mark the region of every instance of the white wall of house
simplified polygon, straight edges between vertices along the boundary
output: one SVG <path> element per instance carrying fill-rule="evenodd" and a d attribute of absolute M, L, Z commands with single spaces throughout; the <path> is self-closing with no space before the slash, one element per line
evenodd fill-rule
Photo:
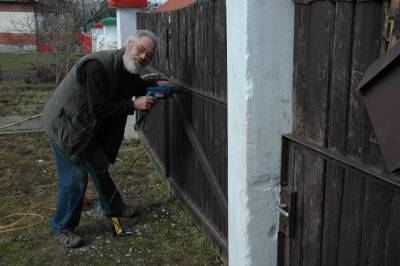
<path fill-rule="evenodd" d="M 35 21 L 34 13 L 30 12 L 0 11 L 0 32 L 3 33 L 7 32 L 12 33 L 35 33 L 36 28 Z"/>
<path fill-rule="evenodd" d="M 255 0 L 251 1 L 229 0 L 227 4 L 227 54 L 228 76 L 228 167 L 229 229 L 229 264 L 238 266 L 253 265 L 276 265 L 278 216 L 275 206 L 279 199 L 279 182 L 281 147 L 281 135 L 291 132 L 292 120 L 292 84 L 293 62 L 293 33 L 294 5 L 292 0 Z"/>
<path fill-rule="evenodd" d="M 20 44 L 18 45 L 4 44 L 0 44 L 0 52 L 35 52 L 38 46 L 34 45 Z"/>
<path fill-rule="evenodd" d="M 10 11 L 0 10 L 0 52 L 25 52 L 36 51 L 36 45 L 35 36 L 36 32 L 35 17 L 34 12 L 28 11 Z"/>

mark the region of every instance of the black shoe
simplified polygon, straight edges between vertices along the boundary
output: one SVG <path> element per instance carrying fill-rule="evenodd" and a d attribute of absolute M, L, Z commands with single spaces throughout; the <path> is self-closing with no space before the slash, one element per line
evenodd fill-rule
<path fill-rule="evenodd" d="M 65 231 L 67 232 L 62 231 L 58 231 L 54 233 L 54 236 L 55 238 L 58 242 L 60 244 L 67 248 L 76 248 L 82 245 L 83 241 L 83 240 L 80 236 L 76 234 L 71 231 Z"/>

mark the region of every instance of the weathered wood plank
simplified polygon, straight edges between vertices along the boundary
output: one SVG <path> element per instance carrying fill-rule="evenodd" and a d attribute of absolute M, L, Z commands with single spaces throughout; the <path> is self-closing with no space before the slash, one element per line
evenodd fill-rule
<path fill-rule="evenodd" d="M 344 173 L 344 169 L 332 163 L 328 163 L 327 167 L 325 189 L 324 214 L 323 223 L 324 225 L 322 239 L 322 252 L 321 265 L 328 266 L 337 266 L 337 256 L 339 232 L 340 215 L 342 206 L 343 187 Z"/>
<path fill-rule="evenodd" d="M 179 45 L 179 12 L 170 12 L 170 28 L 169 49 L 169 63 L 170 77 L 175 78 L 177 78 L 178 72 L 179 71 L 178 66 L 179 58 L 180 54 Z"/>
<path fill-rule="evenodd" d="M 214 59 L 215 61 L 214 52 L 214 31 L 215 23 L 214 2 L 209 2 L 204 5 L 204 14 L 203 21 L 205 22 L 203 28 L 204 35 L 203 38 L 204 61 L 203 69 L 204 77 L 204 86 L 203 90 L 209 94 L 214 95 Z"/>
<path fill-rule="evenodd" d="M 347 100 L 349 85 L 349 72 L 351 64 L 350 56 L 351 52 L 353 3 L 336 3 L 335 25 L 334 26 L 335 31 L 332 46 L 332 69 L 328 108 L 327 140 L 326 138 L 327 146 L 331 149 L 344 153 L 346 149 L 345 148 L 346 123 L 342 123 L 346 120 Z M 328 164 L 326 177 L 324 211 L 322 241 L 321 265 L 337 265 L 340 212 L 342 203 L 342 195 L 344 170 L 337 166 Z"/>
<path fill-rule="evenodd" d="M 192 6 L 191 8 L 187 8 L 187 13 L 186 11 L 187 19 L 187 27 L 188 31 L 186 34 L 187 40 L 186 47 L 187 59 L 185 73 L 186 73 L 185 77 L 183 81 L 186 85 L 191 86 L 193 86 L 195 77 L 194 76 L 195 70 L 194 70 L 196 66 L 195 63 L 195 10 Z"/>
<path fill-rule="evenodd" d="M 311 5 L 310 22 L 310 31 L 308 47 L 310 55 L 308 64 L 306 70 L 307 72 L 305 76 L 306 80 L 306 85 L 303 92 L 306 99 L 303 108 L 305 111 L 304 123 L 305 129 L 305 139 L 313 142 L 322 146 L 324 145 L 325 135 L 325 130 L 327 126 L 327 109 L 328 101 L 327 101 L 329 85 L 330 44 L 333 32 L 334 4 L 330 2 L 317 2 Z"/>
<path fill-rule="evenodd" d="M 295 229 L 294 236 L 291 242 L 291 246 L 290 265 L 303 265 L 303 252 L 302 239 L 304 235 L 303 231 L 304 217 L 304 187 L 305 171 L 306 157 L 305 152 L 297 147 L 295 147 L 293 153 L 294 151 L 293 172 L 293 191 L 296 191 L 298 196 L 297 202 L 296 215 L 296 225 Z"/>
<path fill-rule="evenodd" d="M 303 237 L 302 241 L 303 251 L 303 265 L 310 265 L 319 266 L 321 262 L 321 244 L 320 240 L 322 235 L 322 215 L 324 192 L 324 175 L 325 171 L 324 162 L 317 154 L 307 153 L 305 161 L 305 168 L 303 188 Z"/>
<path fill-rule="evenodd" d="M 227 95 L 227 64 L 226 57 L 227 59 L 226 40 L 226 5 L 225 1 L 215 1 L 215 14 L 214 18 L 215 22 L 214 29 L 214 94 L 219 97 L 226 99 Z"/>
<path fill-rule="evenodd" d="M 331 2 L 316 2 L 310 6 L 310 31 L 308 49 L 312 53 L 307 66 L 306 81 L 306 86 L 304 91 L 306 99 L 304 109 L 304 113 L 305 139 L 322 146 L 324 145 L 326 137 L 328 100 L 329 91 L 330 59 L 331 52 L 330 47 L 332 37 L 334 32 L 333 28 L 334 16 L 334 4 Z M 321 241 L 323 225 L 323 211 L 325 163 L 317 154 L 312 153 L 308 153 L 305 168 L 303 211 L 303 235 L 302 244 L 304 248 L 302 264 L 312 266 L 319 266 L 321 262 Z"/>
<path fill-rule="evenodd" d="M 159 65 L 159 69 L 164 75 L 169 76 L 169 39 L 170 41 L 169 30 L 170 27 L 169 22 L 169 13 L 165 12 L 163 12 L 162 14 L 161 12 L 159 37 L 161 41 L 159 51 L 160 60 Z"/>
<path fill-rule="evenodd" d="M 206 205 L 207 197 L 205 190 L 205 184 L 206 180 L 204 171 L 201 166 L 200 159 L 194 156 L 194 160 L 195 166 L 193 170 L 195 174 L 193 177 L 193 196 L 198 204 L 202 209 L 206 216 L 210 216 Z M 192 94 L 192 113 L 191 122 L 195 133 L 200 143 L 204 148 L 204 141 L 203 143 L 204 135 L 204 126 L 205 122 L 204 111 L 204 102 L 198 97 Z M 192 147 L 192 152 L 195 153 L 193 149 Z"/>
<path fill-rule="evenodd" d="M 223 161 L 223 154 L 218 150 L 218 146 L 215 145 L 215 140 L 221 141 L 222 134 L 223 134 L 215 123 L 217 117 L 215 111 L 216 106 L 214 103 L 203 100 L 204 104 L 204 114 L 203 145 L 205 153 L 210 163 L 211 168 L 212 168 L 216 175 L 216 180 L 220 187 L 224 197 L 227 198 L 227 194 L 222 185 L 219 174 L 219 166 Z M 211 189 L 208 182 L 204 182 L 205 202 L 205 208 L 208 212 L 213 221 L 221 228 L 221 220 L 225 220 L 223 216 L 221 219 L 221 213 Z"/>
<path fill-rule="evenodd" d="M 221 212 L 227 217 L 227 200 L 219 184 L 218 184 L 216 176 L 208 161 L 207 157 L 204 152 L 203 148 L 201 146 L 185 113 L 180 100 L 175 94 L 174 99 L 177 104 L 181 121 L 185 129 L 185 131 L 188 137 L 196 154 L 197 158 L 199 158 L 200 164 L 201 164 L 206 177 L 212 189 L 217 200 L 217 202 L 220 207 Z"/>
<path fill-rule="evenodd" d="M 360 246 L 361 236 L 363 211 L 364 207 L 365 191 L 366 182 L 364 176 L 360 176 L 353 172 L 346 171 L 343 189 L 343 197 L 342 202 L 343 202 L 341 211 L 339 235 L 337 265 L 348 266 L 359 265 Z"/>
<path fill-rule="evenodd" d="M 400 260 L 400 229 L 399 231 L 400 225 L 400 195 L 396 193 L 393 197 L 391 205 L 389 225 L 387 234 L 386 239 L 386 243 L 387 243 L 386 247 L 385 266 L 395 266 L 399 264 Z"/>
<path fill-rule="evenodd" d="M 186 166 L 190 161 L 191 157 L 190 158 L 191 153 L 188 153 L 187 149 L 187 145 L 191 145 L 185 135 L 184 130 L 179 118 L 177 107 L 175 102 L 171 100 L 170 102 L 171 130 L 171 174 L 173 179 L 175 179 L 178 184 L 185 189 L 192 186 L 187 182 L 191 182 L 190 176 L 186 177 L 188 173 L 184 171 Z M 184 103 L 188 103 L 192 98 L 181 95 L 178 97 L 185 97 L 183 100 Z M 192 191 L 186 191 L 189 193 Z"/>
<path fill-rule="evenodd" d="M 164 125 L 163 129 L 164 133 L 164 143 L 165 147 L 164 152 L 164 158 L 165 164 L 164 162 L 165 171 L 165 175 L 168 179 L 171 175 L 171 168 L 170 170 L 171 162 L 171 148 L 170 143 L 171 145 L 170 139 L 171 141 L 170 132 L 170 118 L 169 120 L 170 114 L 169 112 L 170 108 L 170 101 L 172 101 L 168 98 L 164 100 L 163 113 L 163 119 Z"/>
<path fill-rule="evenodd" d="M 203 21 L 204 15 L 204 6 L 201 4 L 195 4 L 194 7 L 194 17 L 195 21 L 194 34 L 195 32 L 194 45 L 195 48 L 194 53 L 194 60 L 193 64 L 195 64 L 193 76 L 194 78 L 193 83 L 195 88 L 203 92 L 204 82 L 204 50 L 203 46 L 204 40 L 203 38 L 204 34 L 204 26 L 203 26 L 205 22 Z"/>
<path fill-rule="evenodd" d="M 293 94 L 295 98 L 294 113 L 294 117 L 293 133 L 304 138 L 305 130 L 305 123 L 304 125 L 306 98 L 304 92 L 306 89 L 306 79 L 307 67 L 309 59 L 309 49 L 308 51 L 310 28 L 310 6 L 301 5 L 295 4 L 295 12 L 294 25 L 297 25 L 294 37 L 294 45 L 297 49 L 294 49 L 294 89 Z M 302 245 L 303 231 L 303 216 L 304 206 L 303 201 L 304 199 L 303 190 L 305 159 L 304 152 L 294 149 L 294 161 L 293 170 L 294 174 L 293 181 L 293 188 L 298 194 L 296 214 L 296 226 L 293 239 L 291 240 L 290 265 L 302 265 L 303 257 L 303 249 Z"/>
<path fill-rule="evenodd" d="M 295 21 L 296 29 L 294 35 L 294 56 L 294 75 L 293 79 L 294 85 L 293 92 L 294 98 L 293 129 L 293 133 L 298 136 L 304 137 L 305 131 L 305 122 L 304 124 L 305 116 L 306 96 L 305 92 L 307 88 L 306 81 L 306 76 L 309 57 L 309 52 L 308 48 L 309 40 L 310 10 L 310 6 L 296 4 L 295 9 Z"/>
<path fill-rule="evenodd" d="M 353 9 L 353 3 L 344 3 L 338 2 L 336 5 L 335 28 L 335 33 L 333 41 L 332 68 L 331 84 L 330 86 L 331 90 L 330 94 L 328 116 L 327 148 L 346 154 L 346 124 L 348 112 L 348 103 L 350 79 L 351 61 L 352 37 Z"/>
<path fill-rule="evenodd" d="M 349 115 L 347 140 L 348 138 L 347 148 L 348 154 L 363 161 L 365 163 L 373 165 L 384 170 L 384 165 L 377 141 L 359 92 L 355 90 L 363 74 L 370 64 L 376 59 L 379 54 L 379 47 L 381 23 L 381 2 L 358 2 L 355 4 L 354 37 L 352 55 L 352 66 L 351 75 L 350 96 Z"/>
<path fill-rule="evenodd" d="M 183 81 L 184 80 L 186 65 L 187 67 L 187 49 L 186 45 L 187 45 L 186 41 L 188 29 L 187 24 L 187 14 L 184 9 L 180 9 L 182 10 L 174 11 L 179 13 L 179 37 L 178 41 L 179 45 L 179 51 L 175 51 L 178 53 L 177 60 L 177 65 L 176 78 Z"/>
<path fill-rule="evenodd" d="M 228 198 L 228 151 L 227 128 L 227 107 L 219 105 L 214 105 L 215 109 L 215 116 L 214 120 L 215 124 L 215 132 L 218 132 L 218 137 L 214 138 L 214 147 L 216 147 L 215 159 L 218 164 L 218 172 L 219 182 L 224 193 L 226 198 Z M 228 237 L 228 218 L 224 217 L 220 212 L 221 227 L 220 227 L 225 236 Z"/>
<path fill-rule="evenodd" d="M 155 34 L 158 36 L 159 36 L 159 19 L 161 15 L 158 13 L 157 13 L 151 16 L 152 23 L 151 24 L 151 29 L 148 30 L 150 30 Z M 153 59 L 152 65 L 157 69 L 161 69 L 160 68 L 159 64 L 160 58 L 159 50 L 157 50 Z"/>
<path fill-rule="evenodd" d="M 390 218 L 390 211 L 392 196 L 393 195 L 392 191 L 375 182 L 376 181 L 370 179 L 367 181 L 366 194 L 366 201 L 364 207 L 364 212 L 362 234 L 360 256 L 360 265 L 384 265 L 386 243 L 385 243 L 388 226 L 388 222 Z"/>

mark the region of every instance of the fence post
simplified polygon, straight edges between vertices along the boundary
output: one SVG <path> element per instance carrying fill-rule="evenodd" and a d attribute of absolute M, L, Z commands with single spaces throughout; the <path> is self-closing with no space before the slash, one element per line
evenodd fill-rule
<path fill-rule="evenodd" d="M 167 98 L 164 102 L 164 128 L 165 148 L 164 152 L 165 154 L 164 158 L 165 158 L 164 164 L 165 170 L 165 175 L 168 179 L 171 175 L 170 170 L 170 144 L 171 146 L 170 140 L 171 142 L 170 135 L 170 123 L 169 110 L 170 100 Z"/>

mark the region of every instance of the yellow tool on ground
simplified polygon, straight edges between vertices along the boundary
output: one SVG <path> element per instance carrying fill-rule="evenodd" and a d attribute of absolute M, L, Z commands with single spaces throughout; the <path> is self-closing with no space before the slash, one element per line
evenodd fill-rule
<path fill-rule="evenodd" d="M 112 229 L 114 236 L 119 237 L 124 236 L 128 236 L 133 235 L 133 232 L 129 231 L 127 231 L 123 230 L 121 225 L 120 220 L 118 217 L 111 217 L 112 227 Z"/>

